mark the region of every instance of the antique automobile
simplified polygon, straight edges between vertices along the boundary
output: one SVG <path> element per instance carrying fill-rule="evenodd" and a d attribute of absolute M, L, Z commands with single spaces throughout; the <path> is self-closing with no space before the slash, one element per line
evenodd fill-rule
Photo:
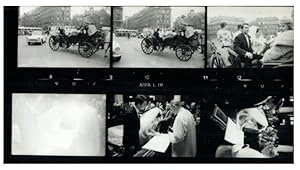
<path fill-rule="evenodd" d="M 104 46 L 104 38 L 105 36 L 103 31 L 99 30 L 95 31 L 92 35 L 88 35 L 88 28 L 84 27 L 80 27 L 78 31 L 77 32 L 75 31 L 68 35 L 65 34 L 64 29 L 59 29 L 59 33 L 54 35 L 50 36 L 49 41 L 49 46 L 53 51 L 57 51 L 60 47 L 64 48 L 68 48 L 72 46 L 78 45 L 78 50 L 79 54 L 83 57 L 88 58 L 95 53 L 102 47 Z"/>
<path fill-rule="evenodd" d="M 142 40 L 141 43 L 141 48 L 144 53 L 150 55 L 154 51 L 158 51 L 162 52 L 166 47 L 170 47 L 171 49 L 175 50 L 176 57 L 181 61 L 186 61 L 190 60 L 195 51 L 200 50 L 202 45 L 201 42 L 200 44 L 202 35 L 198 31 L 194 31 L 192 35 L 190 37 L 186 38 L 186 37 L 179 34 L 176 35 L 172 37 L 168 37 L 163 40 L 163 39 L 159 40 L 158 38 L 153 35 L 149 35 Z"/>
<path fill-rule="evenodd" d="M 35 44 L 39 44 L 41 45 L 46 42 L 47 38 L 47 36 L 41 31 L 33 31 L 30 36 L 29 35 L 26 39 L 26 41 L 28 45 Z"/>

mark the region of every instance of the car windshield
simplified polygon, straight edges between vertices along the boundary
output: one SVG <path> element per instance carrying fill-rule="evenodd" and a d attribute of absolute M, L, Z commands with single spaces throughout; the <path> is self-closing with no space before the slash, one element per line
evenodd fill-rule
<path fill-rule="evenodd" d="M 42 35 L 42 31 L 34 31 L 33 30 L 32 35 Z"/>

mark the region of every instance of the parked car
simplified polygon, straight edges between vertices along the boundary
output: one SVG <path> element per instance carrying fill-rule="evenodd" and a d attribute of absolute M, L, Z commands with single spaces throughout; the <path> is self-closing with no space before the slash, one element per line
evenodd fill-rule
<path fill-rule="evenodd" d="M 144 34 L 143 33 L 139 33 L 137 37 L 140 39 L 145 38 Z"/>
<path fill-rule="evenodd" d="M 26 39 L 26 41 L 28 45 L 35 44 L 39 44 L 41 45 L 46 42 L 47 38 L 47 36 L 41 31 L 33 31 L 30 36 L 29 35 Z"/>
<path fill-rule="evenodd" d="M 130 33 L 130 37 L 137 37 L 137 33 Z"/>
<path fill-rule="evenodd" d="M 122 54 L 121 56 L 121 51 L 120 44 L 115 40 L 116 38 L 115 34 L 113 34 L 113 46 L 112 44 L 113 48 L 113 61 L 120 61 Z"/>

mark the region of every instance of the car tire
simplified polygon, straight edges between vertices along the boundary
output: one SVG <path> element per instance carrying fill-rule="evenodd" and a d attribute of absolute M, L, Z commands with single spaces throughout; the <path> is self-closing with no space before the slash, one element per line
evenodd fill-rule
<path fill-rule="evenodd" d="M 113 60 L 115 62 L 117 62 L 121 60 L 121 56 L 119 57 L 114 57 Z"/>
<path fill-rule="evenodd" d="M 31 43 L 29 42 L 26 44 L 31 45 Z"/>

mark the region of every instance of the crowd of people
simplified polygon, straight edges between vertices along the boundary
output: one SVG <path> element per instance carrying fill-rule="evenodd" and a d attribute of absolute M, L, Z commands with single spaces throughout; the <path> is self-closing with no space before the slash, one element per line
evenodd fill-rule
<path fill-rule="evenodd" d="M 200 121 L 200 105 L 193 101 L 189 106 L 180 100 L 174 99 L 169 102 L 164 103 L 148 99 L 148 97 L 141 95 L 137 95 L 133 100 L 133 101 L 122 105 L 115 103 L 115 112 L 117 111 L 124 123 L 123 145 L 125 149 L 125 156 L 132 156 L 141 149 L 141 147 L 149 141 L 152 137 L 161 133 L 168 134 L 172 146 L 171 157 L 195 157 L 197 152 L 196 143 L 196 126 Z"/>
<path fill-rule="evenodd" d="M 220 29 L 217 33 L 217 38 L 222 48 L 227 50 L 229 55 L 227 55 L 230 66 L 236 68 L 250 68 L 265 63 L 270 62 L 283 63 L 289 63 L 293 62 L 293 35 L 294 37 L 293 29 L 293 25 L 292 21 L 288 20 L 282 20 L 279 25 L 279 32 L 275 35 L 270 35 L 267 37 L 264 36 L 262 29 L 257 26 L 246 23 L 241 24 L 237 26 L 237 32 L 233 33 L 229 30 L 225 22 L 220 24 Z"/>

